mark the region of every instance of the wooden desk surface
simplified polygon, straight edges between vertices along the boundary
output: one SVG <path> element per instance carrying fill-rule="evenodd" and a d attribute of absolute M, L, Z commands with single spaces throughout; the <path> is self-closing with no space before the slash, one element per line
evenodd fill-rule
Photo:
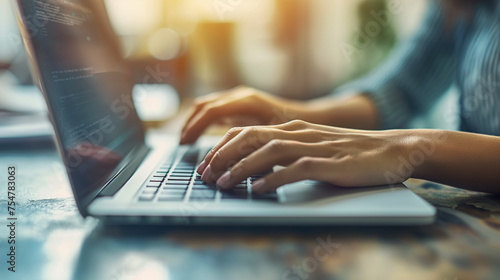
<path fill-rule="evenodd" d="M 60 161 L 53 149 L 37 150 L 5 150 L 0 150 L 0 279 L 239 279 L 430 279 L 451 280 L 474 279 L 500 279 L 500 197 L 461 190 L 426 182 L 410 181 L 408 187 L 438 208 L 437 220 L 432 226 L 418 227 L 315 227 L 301 228 L 217 227 L 199 228 L 159 227 L 106 227 L 94 218 L 83 219 L 78 213 Z M 8 272 L 6 263 L 8 246 L 6 175 L 8 166 L 12 164 L 18 166 L 18 188 L 16 198 L 18 203 L 16 237 L 17 251 L 16 273 Z"/>

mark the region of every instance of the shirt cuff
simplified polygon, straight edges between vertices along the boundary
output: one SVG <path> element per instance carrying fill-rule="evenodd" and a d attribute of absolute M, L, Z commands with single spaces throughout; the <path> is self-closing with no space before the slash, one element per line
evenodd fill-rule
<path fill-rule="evenodd" d="M 413 116 L 412 109 L 410 105 L 400 92 L 396 86 L 390 83 L 384 83 L 383 85 L 373 86 L 366 85 L 366 83 L 355 81 L 339 88 L 332 93 L 336 95 L 348 92 L 357 92 L 362 94 L 371 99 L 376 109 L 378 116 L 380 129 L 398 129 L 405 128 Z"/>
<path fill-rule="evenodd" d="M 385 86 L 375 90 L 369 90 L 363 91 L 363 94 L 370 98 L 373 102 L 376 108 L 377 113 L 378 113 L 380 129 L 396 129 L 405 128 L 412 116 L 412 110 L 407 101 L 395 87 Z"/>

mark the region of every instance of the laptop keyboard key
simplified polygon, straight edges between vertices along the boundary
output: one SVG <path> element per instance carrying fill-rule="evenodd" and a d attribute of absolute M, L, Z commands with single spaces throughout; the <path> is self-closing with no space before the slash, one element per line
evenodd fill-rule
<path fill-rule="evenodd" d="M 247 187 L 246 183 L 239 183 L 241 184 L 237 184 L 234 188 L 235 189 L 247 189 Z"/>
<path fill-rule="evenodd" d="M 186 192 L 185 189 L 163 189 L 160 194 L 161 196 L 168 195 L 172 195 L 183 196 L 185 193 Z"/>
<path fill-rule="evenodd" d="M 182 182 L 186 184 L 186 185 L 189 184 L 189 183 L 191 179 L 189 178 L 169 178 L 167 181 L 167 183 L 174 182 Z"/>
<path fill-rule="evenodd" d="M 214 187 L 206 184 L 194 184 L 192 188 L 195 189 L 210 189 L 215 190 Z"/>
<path fill-rule="evenodd" d="M 248 195 L 248 192 L 245 190 L 234 190 L 233 188 L 233 190 L 222 192 L 222 199 L 230 198 L 231 199 L 247 199 Z"/>
<path fill-rule="evenodd" d="M 188 174 L 184 175 L 172 174 L 171 173 L 170 178 L 183 179 L 191 179 L 191 176 Z"/>
<path fill-rule="evenodd" d="M 143 194 L 156 194 L 158 192 L 158 188 L 146 188 L 143 192 Z"/>
<path fill-rule="evenodd" d="M 172 201 L 183 201 L 184 198 L 182 197 L 176 197 L 164 196 L 160 196 L 158 199 L 159 202 Z"/>
<path fill-rule="evenodd" d="M 193 198 L 213 198 L 211 199 L 215 198 L 216 191 L 215 190 L 207 189 L 195 189 L 197 190 L 192 190 L 191 193 L 190 197 Z"/>
<path fill-rule="evenodd" d="M 188 169 L 183 168 L 179 169 L 175 169 L 172 173 L 185 173 L 192 174 L 194 173 L 194 169 Z"/>
<path fill-rule="evenodd" d="M 194 168 L 196 164 L 194 162 L 193 164 L 187 163 L 181 161 L 181 162 L 178 163 L 175 168 L 177 169 L 180 168 L 192 169 Z"/>
<path fill-rule="evenodd" d="M 159 182 L 149 182 L 147 183 L 147 187 L 156 187 L 156 188 L 160 187 L 161 183 L 161 181 Z"/>
<path fill-rule="evenodd" d="M 174 185 L 176 184 L 167 184 L 169 185 L 165 185 L 164 184 L 163 189 L 172 189 L 183 190 L 187 189 L 188 186 L 184 184 Z"/>
<path fill-rule="evenodd" d="M 275 193 L 268 193 L 260 194 L 252 193 L 251 196 L 253 200 L 268 200 L 277 201 L 278 199 L 277 194 Z"/>
<path fill-rule="evenodd" d="M 194 185 L 207 185 L 204 181 L 200 180 L 196 180 L 196 178 L 193 182 Z"/>
<path fill-rule="evenodd" d="M 161 182 L 159 183 L 163 182 L 163 178 L 153 177 L 149 180 L 150 183 L 154 182 L 152 183 Z"/>
<path fill-rule="evenodd" d="M 175 175 L 173 174 L 180 175 L 185 175 L 187 174 L 192 175 L 193 172 L 191 171 L 177 170 L 175 170 L 170 174 Z"/>
<path fill-rule="evenodd" d="M 164 188 L 170 187 L 170 186 L 174 188 L 179 188 L 179 186 L 181 186 L 185 188 L 188 188 L 186 187 L 190 184 L 188 182 L 174 181 L 170 181 L 164 184 Z"/>
<path fill-rule="evenodd" d="M 152 201 L 154 199 L 155 195 L 153 194 L 149 194 L 145 195 L 141 195 L 139 198 L 139 201 Z"/>

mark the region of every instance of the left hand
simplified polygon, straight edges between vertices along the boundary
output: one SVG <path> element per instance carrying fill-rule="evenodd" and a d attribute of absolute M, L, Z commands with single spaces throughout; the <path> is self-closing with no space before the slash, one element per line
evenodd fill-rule
<path fill-rule="evenodd" d="M 307 179 L 327 182 L 337 186 L 351 187 L 356 186 L 371 186 L 397 183 L 402 182 L 412 176 L 411 171 L 400 175 L 401 157 L 407 158 L 417 137 L 409 135 L 408 131 L 399 130 L 385 131 L 373 131 L 346 129 L 314 124 L 301 121 L 292 121 L 284 124 L 267 126 L 257 126 L 231 129 L 223 138 L 207 155 L 197 170 L 202 175 L 202 179 L 208 183 L 215 183 L 222 189 L 230 189 L 247 177 L 269 170 L 276 165 L 283 165 L 284 169 L 269 174 L 254 183 L 252 191 L 259 192 L 271 191 L 283 185 Z M 387 174 L 395 174 L 398 176 L 387 176 Z"/>

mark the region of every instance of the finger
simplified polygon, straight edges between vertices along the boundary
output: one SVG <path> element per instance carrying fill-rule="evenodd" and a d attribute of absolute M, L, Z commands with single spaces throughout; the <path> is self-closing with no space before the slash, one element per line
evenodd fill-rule
<path fill-rule="evenodd" d="M 293 130 L 291 126 L 284 126 L 284 124 L 280 124 L 276 125 L 267 125 L 261 126 L 257 125 L 250 127 L 237 127 L 230 129 L 219 143 L 213 147 L 209 153 L 205 157 L 204 162 L 210 162 L 215 153 L 232 139 L 240 133 L 246 129 L 247 130 L 249 129 L 262 130 L 258 135 L 262 142 L 262 145 L 276 138 L 277 135 L 272 134 L 271 132 L 282 129 L 282 130 L 287 131 Z M 300 141 L 305 142 L 315 142 L 312 140 L 306 138 L 307 134 L 301 133 L 293 133 L 293 138 Z M 291 134 L 282 140 L 290 139 Z M 246 135 L 251 138 L 253 135 Z M 253 132 L 246 132 L 250 134 Z"/>
<path fill-rule="evenodd" d="M 200 103 L 197 101 L 195 101 L 193 105 L 190 107 L 188 112 L 187 115 L 188 116 L 181 130 L 181 134 L 182 133 L 185 131 L 186 127 L 190 122 L 195 115 L 201 110 L 206 103 Z"/>
<path fill-rule="evenodd" d="M 248 177 L 252 175 L 258 174 L 271 169 L 276 165 L 287 165 L 292 162 L 307 155 L 309 156 L 320 157 L 328 156 L 323 145 L 304 143 L 291 140 L 272 140 L 259 149 L 252 153 L 247 157 L 243 159 L 233 166 L 230 171 L 228 171 L 221 176 L 217 181 L 217 186 L 223 189 L 229 189 Z"/>
<path fill-rule="evenodd" d="M 207 163 L 209 163 L 216 152 L 232 139 L 238 135 L 243 129 L 244 128 L 238 127 L 234 127 L 236 128 L 231 128 L 224 136 L 207 154 L 204 159 L 200 164 L 197 169 L 197 173 L 201 175 L 205 170 L 207 166 Z"/>
<path fill-rule="evenodd" d="M 287 132 L 264 126 L 262 127 L 254 127 L 246 128 L 220 148 L 215 150 L 210 160 L 206 159 L 207 166 L 202 175 L 202 180 L 208 183 L 213 183 L 225 172 L 232 166 L 245 157 L 254 151 L 258 149 L 274 138 L 283 139 L 290 138 L 284 134 Z"/>
<path fill-rule="evenodd" d="M 245 137 L 242 138 L 247 138 L 249 144 L 255 145 L 255 149 L 261 146 L 270 141 L 276 136 L 271 130 L 275 128 L 275 126 L 253 126 L 252 128 L 248 127 L 237 127 L 231 128 L 217 144 L 209 151 L 200 165 L 197 170 L 199 174 L 203 173 L 206 167 L 212 160 L 215 154 L 231 140 L 245 130 L 253 129 L 256 130 L 260 130 L 259 134 L 254 131 L 247 131 Z M 255 136 L 262 142 L 259 144 L 254 141 Z M 241 146 L 241 150 L 247 148 L 246 146 Z"/>
<path fill-rule="evenodd" d="M 251 109 L 239 102 L 233 102 L 233 100 L 220 100 L 220 101 L 211 103 L 211 104 L 204 106 L 204 108 L 199 111 L 187 125 L 181 137 L 181 144 L 194 143 L 199 137 L 206 129 L 211 124 L 219 119 L 230 116 L 235 115 L 247 113 Z"/>
<path fill-rule="evenodd" d="M 186 119 L 185 124 L 182 130 L 183 131 L 184 131 L 187 125 L 196 115 L 199 111 L 203 109 L 203 107 L 221 98 L 226 92 L 217 92 L 195 99 L 194 103 L 190 110 L 188 114 L 188 118 Z"/>
<path fill-rule="evenodd" d="M 235 92 L 240 90 L 244 88 L 243 86 L 239 86 L 228 90 L 212 93 L 201 97 L 198 97 L 194 102 L 194 104 L 190 110 L 188 117 L 182 130 L 183 133 L 186 128 L 187 124 L 189 124 L 199 111 L 203 109 L 203 107 L 209 104 L 234 93 Z"/>
<path fill-rule="evenodd" d="M 330 135 L 326 136 L 322 132 L 318 142 L 318 131 L 304 130 L 291 131 L 279 129 L 283 125 L 275 125 L 273 126 L 257 126 L 245 128 L 235 137 L 226 142 L 222 143 L 215 148 L 208 154 L 203 163 L 202 170 L 202 179 L 208 183 L 213 183 L 230 167 L 248 155 L 266 144 L 272 140 L 291 140 L 318 145 L 322 147 L 324 156 L 328 156 L 331 152 L 333 147 L 329 143 L 320 139 L 327 138 L 334 139 Z M 209 166 L 212 167 L 207 171 Z"/>
<path fill-rule="evenodd" d="M 276 172 L 271 173 L 253 183 L 252 188 L 252 192 L 261 193 L 272 191 L 284 185 L 308 179 L 311 180 L 334 182 L 337 175 L 335 172 L 335 165 L 331 162 L 329 158 L 309 157 L 303 157 L 288 167 L 285 168 Z"/>
<path fill-rule="evenodd" d="M 203 132 L 207 127 L 218 120 L 228 117 L 234 117 L 248 115 L 259 117 L 262 113 L 262 110 L 257 103 L 251 101 L 252 98 L 251 93 L 245 92 L 246 87 L 239 87 L 235 89 L 237 94 L 232 94 L 226 95 L 218 101 L 205 105 L 202 110 L 195 115 L 185 129 L 181 138 L 181 144 L 190 143 L 194 142 Z"/>

